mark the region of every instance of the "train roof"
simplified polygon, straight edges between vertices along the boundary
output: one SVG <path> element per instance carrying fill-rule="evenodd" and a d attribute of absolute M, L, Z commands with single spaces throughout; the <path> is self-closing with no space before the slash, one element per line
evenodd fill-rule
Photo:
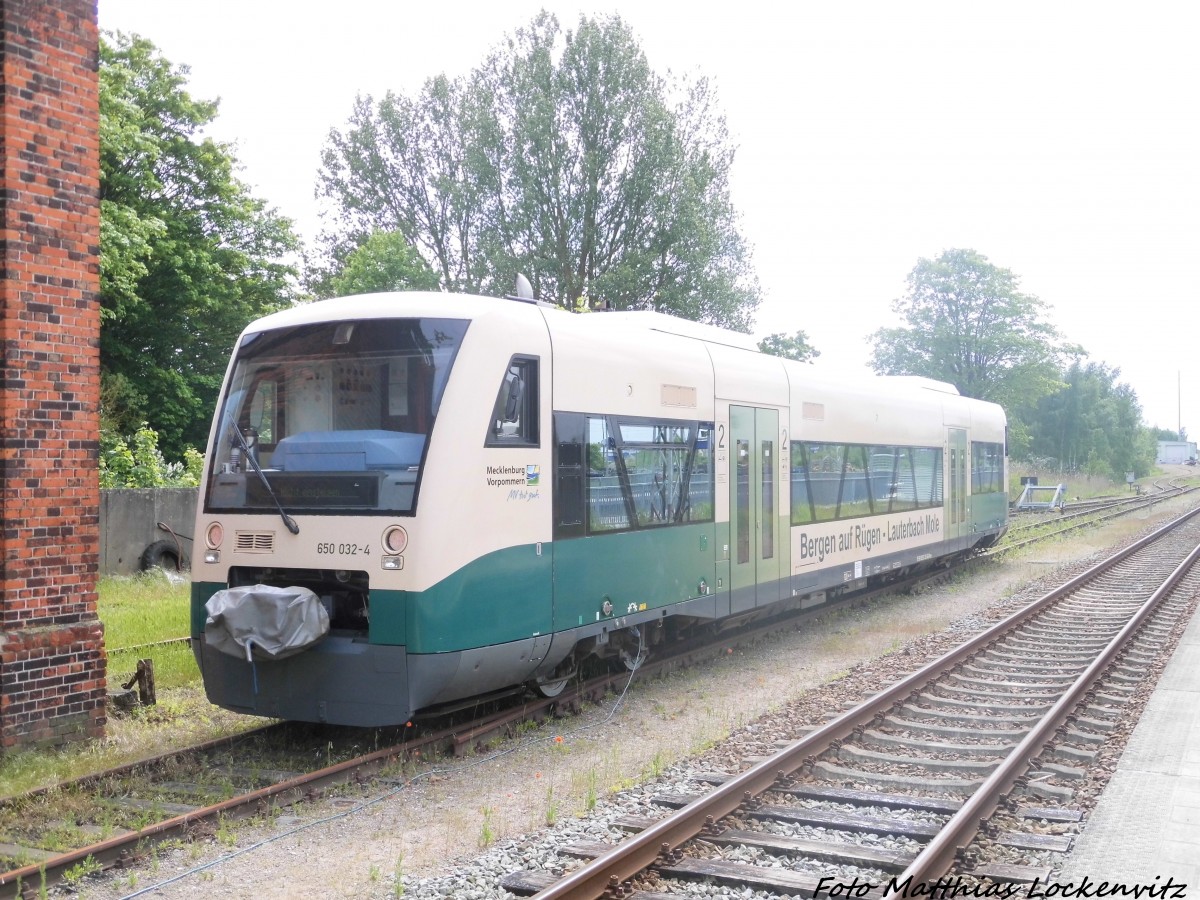
<path fill-rule="evenodd" d="M 472 318 L 497 310 L 495 305 L 508 302 L 495 298 L 424 291 L 372 293 L 325 299 L 295 305 L 252 322 L 246 329 L 247 333 L 318 322 L 417 315 L 456 318 Z"/>
<path fill-rule="evenodd" d="M 957 396 L 961 396 L 960 392 L 954 384 L 922 376 L 902 375 L 904 376 L 874 376 L 886 382 L 891 383 L 906 389 L 924 389 Z"/>
<path fill-rule="evenodd" d="M 554 329 L 556 322 L 576 321 L 589 327 L 609 331 L 626 331 L 633 328 L 664 333 L 758 352 L 758 345 L 751 336 L 716 326 L 692 321 L 655 311 L 609 311 L 578 314 L 549 305 L 511 298 L 499 298 L 473 295 L 415 291 L 411 292 L 375 293 L 327 299 L 298 305 L 255 321 L 245 330 L 255 332 L 316 322 L 354 318 L 383 318 L 398 315 L 445 316 L 455 318 L 477 318 L 485 315 L 510 314 L 516 317 L 528 316 L 535 310 L 544 315 L 549 327 Z"/>
<path fill-rule="evenodd" d="M 360 294 L 300 304 L 262 318 L 246 326 L 247 333 L 324 321 L 402 316 L 434 316 L 472 319 L 496 316 L 510 316 L 517 319 L 543 319 L 551 331 L 563 328 L 613 335 L 637 330 L 645 333 L 656 332 L 760 354 L 758 344 L 750 335 L 653 311 L 617 311 L 580 314 L 546 304 L 521 299 L 422 291 Z M 914 392 L 928 391 L 933 394 L 961 396 L 955 385 L 922 376 L 879 376 L 864 372 L 856 377 L 826 372 L 820 367 L 773 358 L 806 380 L 870 390 L 893 390 L 899 395 L 914 396 Z"/>
<path fill-rule="evenodd" d="M 636 328 L 690 338 L 706 342 L 759 352 L 757 342 L 749 335 L 712 325 L 693 321 L 655 311 L 605 311 L 588 315 L 587 326 L 620 330 Z"/>

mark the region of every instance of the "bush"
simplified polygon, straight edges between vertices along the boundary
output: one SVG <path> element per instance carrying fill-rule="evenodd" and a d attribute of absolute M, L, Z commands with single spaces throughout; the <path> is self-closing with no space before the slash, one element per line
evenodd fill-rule
<path fill-rule="evenodd" d="M 101 428 L 99 468 L 101 488 L 192 487 L 198 486 L 203 462 L 203 454 L 192 448 L 186 448 L 183 462 L 167 462 L 158 448 L 158 434 L 145 423 L 128 439 L 110 429 Z"/>

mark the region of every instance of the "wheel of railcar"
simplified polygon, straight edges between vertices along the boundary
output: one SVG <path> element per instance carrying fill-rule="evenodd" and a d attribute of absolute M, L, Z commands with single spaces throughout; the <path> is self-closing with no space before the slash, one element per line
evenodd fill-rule
<path fill-rule="evenodd" d="M 570 681 L 576 674 L 573 658 L 569 657 L 557 666 L 555 670 L 548 675 L 534 680 L 529 683 L 531 688 L 542 697 L 551 699 L 560 695 L 565 689 Z"/>
<path fill-rule="evenodd" d="M 622 645 L 619 651 L 620 658 L 626 670 L 633 671 L 640 667 L 649 655 L 649 648 L 645 643 L 637 626 L 630 626 L 627 631 L 631 638 L 629 642 Z"/>
<path fill-rule="evenodd" d="M 532 682 L 533 689 L 541 696 L 545 698 L 551 699 L 560 695 L 569 683 L 570 677 L 553 680 L 539 680 Z"/>

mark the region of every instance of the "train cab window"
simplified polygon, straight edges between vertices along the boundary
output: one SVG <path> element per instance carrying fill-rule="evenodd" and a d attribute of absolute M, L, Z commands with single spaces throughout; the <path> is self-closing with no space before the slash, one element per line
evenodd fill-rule
<path fill-rule="evenodd" d="M 205 505 L 208 511 L 235 510 L 274 515 L 280 507 L 308 515 L 413 514 L 440 403 L 468 322 L 456 319 L 382 318 L 363 321 L 315 322 L 250 333 L 241 339 L 220 405 Z"/>
<path fill-rule="evenodd" d="M 539 446 L 538 358 L 534 357 L 513 356 L 504 372 L 493 410 L 485 443 L 486 447 L 517 446 L 524 447 Z"/>

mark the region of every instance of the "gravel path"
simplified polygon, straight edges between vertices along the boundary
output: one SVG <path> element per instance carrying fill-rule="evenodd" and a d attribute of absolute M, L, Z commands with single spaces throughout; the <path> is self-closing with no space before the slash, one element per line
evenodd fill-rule
<path fill-rule="evenodd" d="M 405 772 L 406 780 L 392 789 L 296 807 L 272 822 L 232 824 L 187 845 L 159 850 L 154 859 L 135 868 L 87 878 L 77 888 L 79 896 L 101 900 L 135 896 L 179 898 L 406 897 L 492 898 L 505 896 L 496 886 L 494 871 L 522 867 L 548 853 L 558 837 L 545 835 L 549 824 L 590 840 L 606 832 L 605 821 L 625 814 L 655 790 L 676 790 L 694 764 L 712 771 L 713 759 L 689 763 L 733 733 L 748 739 L 776 737 L 768 716 L 807 694 L 823 710 L 836 705 L 837 679 L 870 660 L 911 671 L 933 650 L 925 635 L 976 630 L 994 605 L 1011 606 L 1067 565 L 1075 567 L 1188 507 L 1177 500 L 1100 529 L 1025 550 L 937 588 L 828 616 L 816 625 L 781 632 L 751 648 L 732 652 L 714 664 L 643 683 L 576 718 L 561 720 L 497 745 L 492 754 Z"/>

